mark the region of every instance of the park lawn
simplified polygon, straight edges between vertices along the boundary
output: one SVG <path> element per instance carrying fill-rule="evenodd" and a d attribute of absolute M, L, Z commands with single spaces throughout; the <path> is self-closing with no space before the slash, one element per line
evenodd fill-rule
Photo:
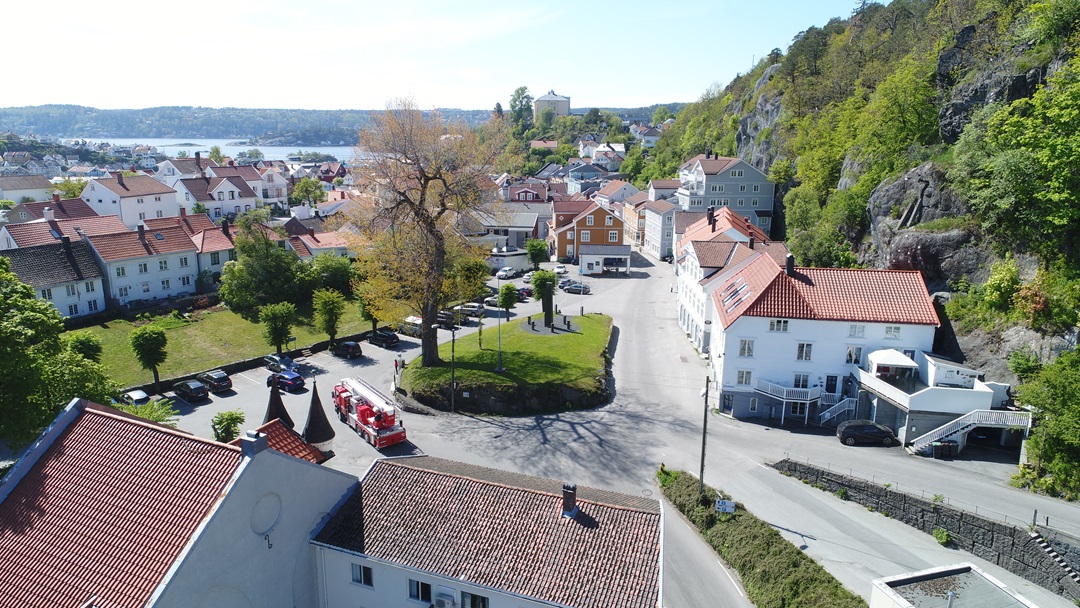
<path fill-rule="evenodd" d="M 580 331 L 571 333 L 537 334 L 521 327 L 527 322 L 524 318 L 502 324 L 502 354 L 503 374 L 492 371 L 498 364 L 498 331 L 496 325 L 484 325 L 482 350 L 479 346 L 478 332 L 456 339 L 455 379 L 459 386 L 559 384 L 582 390 L 595 389 L 596 379 L 605 368 L 604 352 L 608 344 L 613 319 L 605 315 L 591 314 L 573 319 Z M 435 367 L 422 367 L 416 361 L 406 369 L 402 381 L 404 387 L 421 392 L 431 392 L 436 387 L 450 383 L 451 343 L 441 343 L 439 351 L 442 365 Z"/>
<path fill-rule="evenodd" d="M 168 341 L 166 362 L 158 369 L 162 379 L 189 374 L 236 361 L 267 354 L 275 350 L 262 338 L 262 326 L 245 320 L 227 309 L 208 311 L 197 311 L 197 320 L 183 322 L 167 317 L 158 322 L 165 328 Z M 128 343 L 130 333 L 136 325 L 129 321 L 118 319 L 84 329 L 103 339 L 102 363 L 106 366 L 112 378 L 124 387 L 146 384 L 153 381 L 152 372 L 141 369 Z M 293 328 L 297 349 L 328 339 L 328 335 L 315 331 L 309 316 L 300 318 L 300 323 Z M 354 334 L 370 328 L 370 324 L 354 314 L 344 316 L 338 336 Z"/>

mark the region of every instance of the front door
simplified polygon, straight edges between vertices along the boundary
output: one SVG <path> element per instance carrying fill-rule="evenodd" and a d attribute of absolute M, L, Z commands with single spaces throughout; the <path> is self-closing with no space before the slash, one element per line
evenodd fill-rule
<path fill-rule="evenodd" d="M 826 377 L 825 392 L 831 394 L 836 394 L 837 383 L 838 377 L 834 375 L 830 375 Z"/>

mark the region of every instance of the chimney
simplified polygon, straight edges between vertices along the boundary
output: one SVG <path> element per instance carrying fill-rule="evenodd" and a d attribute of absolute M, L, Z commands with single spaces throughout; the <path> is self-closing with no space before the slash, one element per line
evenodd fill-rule
<path fill-rule="evenodd" d="M 130 166 L 130 171 L 134 173 L 137 172 L 137 169 L 135 165 L 133 164 L 131 165 Z"/>
<path fill-rule="evenodd" d="M 54 210 L 50 207 L 45 207 L 43 211 L 43 216 L 46 222 L 50 222 L 55 220 L 55 214 Z"/>
<path fill-rule="evenodd" d="M 72 254 L 70 237 L 66 235 L 61 237 L 61 242 L 65 251 L 68 255 Z"/>
<path fill-rule="evenodd" d="M 226 218 L 224 218 L 221 225 L 223 233 L 227 238 L 229 235 L 229 220 Z"/>
<path fill-rule="evenodd" d="M 751 232 L 749 236 L 748 247 L 752 250 L 754 249 L 755 243 L 755 237 L 753 233 Z"/>
<path fill-rule="evenodd" d="M 313 238 L 315 237 L 315 229 L 313 228 L 308 228 L 308 235 Z"/>
<path fill-rule="evenodd" d="M 195 151 L 195 160 L 196 168 L 197 168 L 201 170 L 201 154 L 199 151 Z"/>
<path fill-rule="evenodd" d="M 54 191 L 53 196 L 53 202 L 58 203 L 60 202 L 60 194 Z"/>
<path fill-rule="evenodd" d="M 562 517 L 573 518 L 577 515 L 579 509 L 576 503 L 576 484 L 564 482 L 562 488 L 563 497 L 562 502 Z"/>
<path fill-rule="evenodd" d="M 790 253 L 786 255 L 785 262 L 785 273 L 789 276 L 794 276 L 795 272 L 795 257 Z"/>
<path fill-rule="evenodd" d="M 122 171 L 118 171 L 116 174 L 116 178 L 119 186 L 123 188 L 125 187 Z"/>
<path fill-rule="evenodd" d="M 186 209 L 182 205 L 179 210 L 180 217 L 182 218 L 186 217 Z"/>
<path fill-rule="evenodd" d="M 145 227 L 143 224 L 139 224 L 137 228 L 138 228 L 138 233 L 139 241 L 145 243 Z"/>
<path fill-rule="evenodd" d="M 229 160 L 228 162 L 228 166 L 232 167 L 235 166 L 235 162 L 233 160 Z"/>
<path fill-rule="evenodd" d="M 252 458 L 257 454 L 267 449 L 268 445 L 268 436 L 255 430 L 248 430 L 240 440 L 240 445 L 243 457 Z"/>

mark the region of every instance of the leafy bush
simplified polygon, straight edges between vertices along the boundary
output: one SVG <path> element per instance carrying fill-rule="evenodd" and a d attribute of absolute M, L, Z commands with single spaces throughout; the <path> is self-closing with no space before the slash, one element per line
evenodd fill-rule
<path fill-rule="evenodd" d="M 932 534 L 939 544 L 943 546 L 947 546 L 951 542 L 951 538 L 949 533 L 946 529 L 942 528 L 935 528 L 932 533 Z"/>
<path fill-rule="evenodd" d="M 723 495 L 706 485 L 704 496 L 698 494 L 698 480 L 693 475 L 663 470 L 658 474 L 665 497 L 692 521 L 706 523 L 708 527 L 699 526 L 699 532 L 720 556 L 739 573 L 750 600 L 760 608 L 773 608 L 803 606 L 828 606 L 832 608 L 866 607 L 865 601 L 845 588 L 818 564 L 784 539 L 775 528 L 755 517 L 740 506 L 736 513 L 716 517 L 712 507 L 716 498 Z M 703 510 L 711 511 L 712 517 L 705 516 Z"/>

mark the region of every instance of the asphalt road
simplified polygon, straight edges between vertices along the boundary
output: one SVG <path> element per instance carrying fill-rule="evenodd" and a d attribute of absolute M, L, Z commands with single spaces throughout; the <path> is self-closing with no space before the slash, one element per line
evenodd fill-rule
<path fill-rule="evenodd" d="M 653 264 L 637 255 L 629 277 L 587 278 L 592 295 L 557 294 L 556 303 L 565 312 L 602 312 L 615 318 L 614 359 L 615 396 L 610 404 L 590 411 L 515 418 L 443 414 L 435 416 L 405 415 L 410 442 L 385 451 L 385 456 L 422 453 L 631 493 L 658 496 L 654 473 L 660 464 L 697 472 L 700 458 L 705 365 L 678 328 L 670 264 Z M 945 494 L 948 501 L 1009 517 L 1009 521 L 1030 521 L 1033 508 L 1063 527 L 1080 525 L 1076 506 L 1015 490 L 1005 483 L 1013 467 L 1002 462 L 964 460 L 938 461 L 909 456 L 900 448 L 846 447 L 828 433 L 739 421 L 713 414 L 709 420 L 705 482 L 729 493 L 824 566 L 848 588 L 868 599 L 874 578 L 963 561 L 974 562 L 1044 608 L 1071 605 L 1065 600 L 967 553 L 942 548 L 928 535 L 781 475 L 764 465 L 787 455 L 867 477 L 905 491 Z M 389 391 L 394 375 L 393 359 L 400 353 L 409 361 L 420 353 L 417 342 L 406 337 L 394 351 L 363 344 L 364 356 L 349 362 L 320 353 L 301 363 L 309 385 L 303 392 L 283 395 L 286 406 L 301 431 L 311 397 L 311 379 L 317 380 L 321 400 L 338 432 L 329 466 L 360 476 L 379 454 L 331 416 L 329 388 L 345 375 L 361 376 Z M 666 508 L 664 604 L 670 608 L 749 605 L 735 580 L 673 508 Z M 210 437 L 210 418 L 220 410 L 241 409 L 247 416 L 246 429 L 260 425 L 267 404 L 266 371 L 255 370 L 234 376 L 235 393 L 192 408 L 184 408 L 180 427 Z M 488 317 L 484 329 L 485 346 L 497 344 L 497 325 Z M 539 313 L 539 304 L 532 302 L 515 308 L 511 317 Z M 457 338 L 467 340 L 477 325 L 474 320 Z"/>

